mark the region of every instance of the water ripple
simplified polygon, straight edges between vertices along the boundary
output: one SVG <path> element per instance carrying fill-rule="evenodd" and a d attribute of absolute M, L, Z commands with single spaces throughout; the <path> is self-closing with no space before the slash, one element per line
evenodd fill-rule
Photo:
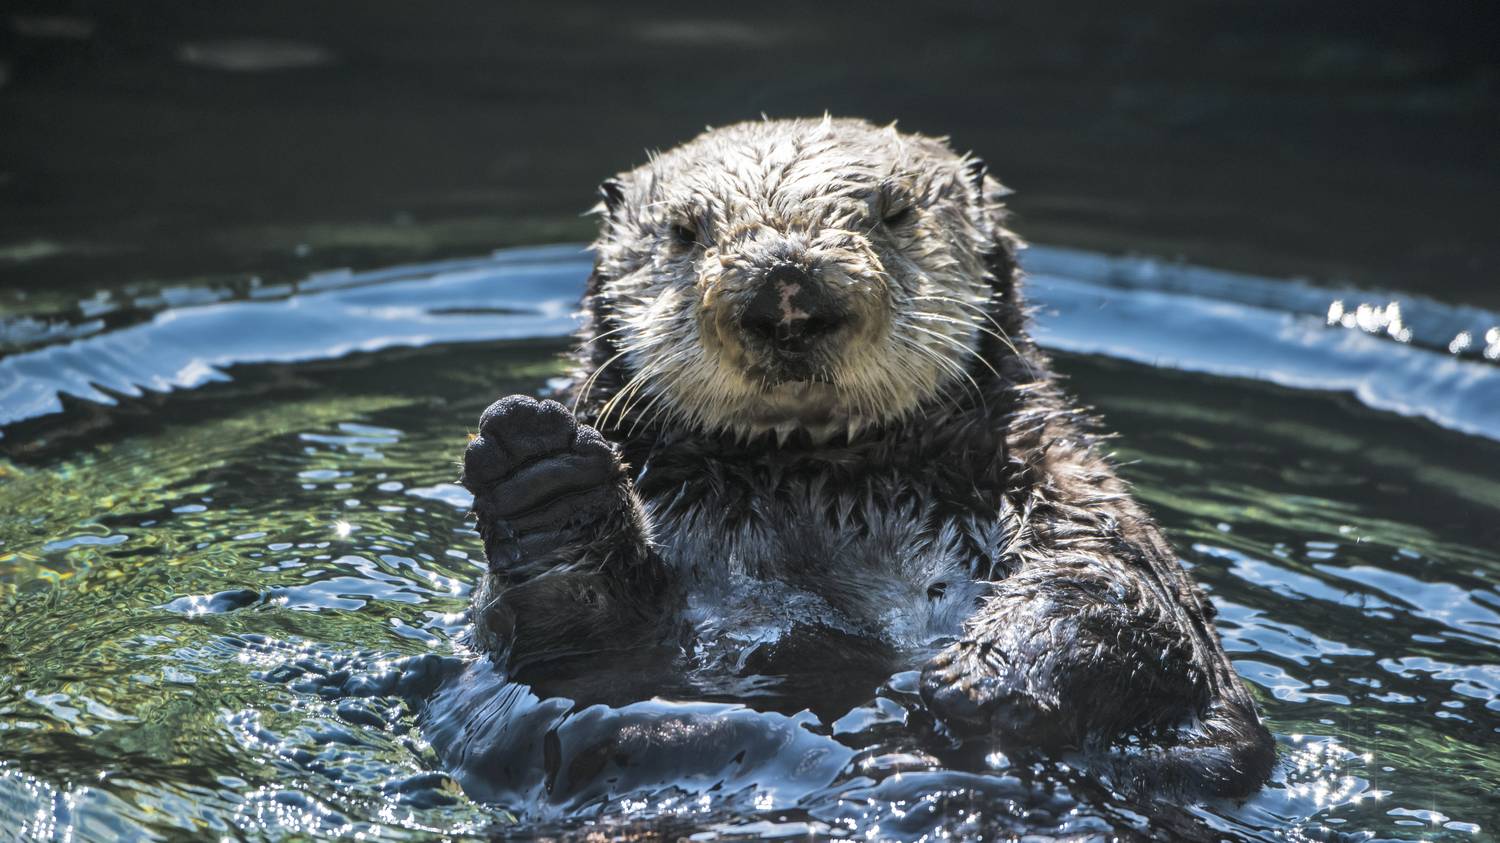
<path fill-rule="evenodd" d="M 591 262 L 579 247 L 557 246 L 510 250 L 492 257 L 361 273 L 323 273 L 297 285 L 295 295 L 275 300 L 241 300 L 169 307 L 146 322 L 0 357 L 0 427 L 62 411 L 64 395 L 104 404 L 153 392 L 191 389 L 228 378 L 227 369 L 235 365 L 323 360 L 389 348 L 565 335 L 576 327 L 572 315 Z M 1335 293 L 1301 284 L 1035 246 L 1026 253 L 1030 295 L 1041 307 L 1035 336 L 1046 347 L 1216 375 L 1257 379 L 1295 388 L 1348 392 L 1373 408 L 1424 418 L 1453 429 L 1500 440 L 1500 369 L 1481 358 L 1460 358 L 1413 344 L 1384 342 L 1369 332 L 1332 330 L 1312 300 L 1327 302 Z M 1500 325 L 1500 316 L 1411 298 L 1400 313 L 1426 337 L 1436 323 Z"/>

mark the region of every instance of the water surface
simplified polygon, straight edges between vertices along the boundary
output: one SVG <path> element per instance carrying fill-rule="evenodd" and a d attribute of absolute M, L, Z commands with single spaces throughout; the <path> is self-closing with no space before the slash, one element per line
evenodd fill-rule
<path fill-rule="evenodd" d="M 813 712 L 675 699 L 582 709 L 500 688 L 486 668 L 465 661 L 463 609 L 483 560 L 456 485 L 457 458 L 478 412 L 499 393 L 540 390 L 555 375 L 588 257 L 570 245 L 370 273 L 327 273 L 294 285 L 250 289 L 191 284 L 139 295 L 112 290 L 62 312 L 5 321 L 0 376 L 0 828 L 82 839 L 370 833 L 374 837 L 517 835 L 645 822 L 722 838 L 804 836 L 984 838 L 1002 833 L 1189 834 L 1263 839 L 1480 838 L 1498 826 L 1500 700 L 1500 392 L 1500 317 L 1405 296 L 1394 320 L 1386 298 L 1050 248 L 1029 252 L 1040 339 L 1057 353 L 1074 391 L 1108 418 L 1125 471 L 1220 609 L 1219 629 L 1279 738 L 1284 762 L 1272 785 L 1247 803 L 1150 810 L 1121 800 L 1062 765 L 1016 765 L 943 746 L 902 674 L 871 696 Z M 498 719 L 528 716 L 537 746 L 493 740 L 494 757 L 453 757 L 453 730 Z M 609 736 L 674 717 L 684 737 L 677 753 L 590 755 Z M 534 791 L 504 790 L 485 765 L 509 762 L 539 771 Z"/>

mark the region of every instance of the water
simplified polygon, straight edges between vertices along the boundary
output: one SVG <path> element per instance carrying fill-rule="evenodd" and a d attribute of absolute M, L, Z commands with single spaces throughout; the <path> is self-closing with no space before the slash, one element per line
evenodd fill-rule
<path fill-rule="evenodd" d="M 1286 839 L 1483 838 L 1500 825 L 1500 553 L 1500 330 L 1500 316 L 1401 296 L 1398 320 L 1383 297 L 1046 248 L 1029 252 L 1041 340 L 1055 350 L 1075 392 L 1107 416 L 1128 476 L 1220 608 L 1219 630 L 1280 740 L 1283 763 L 1271 787 L 1247 802 L 1171 808 L 1127 804 L 1062 765 L 1016 765 L 946 746 L 919 705 L 909 673 L 845 700 L 833 680 L 808 711 L 748 687 L 746 699 L 639 701 L 615 684 L 611 703 L 581 710 L 498 683 L 487 667 L 466 660 L 463 609 L 482 560 L 455 479 L 457 456 L 478 413 L 496 394 L 538 390 L 553 376 L 588 258 L 573 246 L 371 273 L 331 273 L 289 287 L 182 287 L 99 295 L 64 313 L 0 322 L 0 600 L 0 828 L 22 837 L 124 838 L 365 834 L 377 837 L 532 835 L 602 824 L 617 832 L 640 824 L 727 839 L 797 836 L 980 837 L 1027 832 Z"/>

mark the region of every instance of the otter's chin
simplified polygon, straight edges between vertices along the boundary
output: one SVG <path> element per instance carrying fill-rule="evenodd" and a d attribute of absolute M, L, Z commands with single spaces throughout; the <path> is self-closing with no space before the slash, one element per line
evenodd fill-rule
<path fill-rule="evenodd" d="M 853 436 L 867 424 L 849 405 L 833 383 L 819 381 L 785 381 L 767 387 L 746 410 L 742 422 L 744 432 L 753 435 L 774 431 L 783 442 L 794 433 L 806 433 L 815 442 L 824 442 L 840 434 Z"/>

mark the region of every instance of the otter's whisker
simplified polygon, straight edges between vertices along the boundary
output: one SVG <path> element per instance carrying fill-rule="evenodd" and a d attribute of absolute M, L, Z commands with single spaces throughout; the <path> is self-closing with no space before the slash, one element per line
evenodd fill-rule
<path fill-rule="evenodd" d="M 1015 355 L 1022 357 L 1022 353 L 1013 342 L 1008 333 L 1000 323 L 983 307 L 976 303 L 945 296 L 930 295 L 912 296 L 913 301 L 925 300 L 945 302 L 971 309 L 991 324 L 998 333 L 997 338 Z"/>
<path fill-rule="evenodd" d="M 986 334 L 1007 345 L 1011 344 L 1009 338 L 983 325 L 961 319 L 929 313 L 909 314 L 910 318 L 933 321 L 965 327 Z"/>
<path fill-rule="evenodd" d="M 652 365 L 648 363 L 648 366 L 633 374 L 630 380 L 618 391 L 608 399 L 601 410 L 595 426 L 607 429 L 609 416 L 616 409 L 622 409 L 624 402 L 628 401 L 630 395 L 644 384 Z"/>
<path fill-rule="evenodd" d="M 984 394 L 976 381 L 963 365 L 952 358 L 939 353 L 935 349 L 916 343 L 913 347 L 947 371 L 955 376 L 955 380 L 961 384 L 966 392 L 971 393 L 981 406 L 985 406 Z M 960 409 L 955 402 L 955 409 Z"/>
<path fill-rule="evenodd" d="M 976 350 L 967 346 L 955 339 L 944 334 L 914 325 L 906 325 L 911 329 L 931 336 L 956 349 L 962 354 L 970 355 L 980 362 L 998 378 L 1002 378 L 997 369 Z"/>
<path fill-rule="evenodd" d="M 664 362 L 643 371 L 639 377 L 639 384 L 634 390 L 633 396 L 627 400 L 619 414 L 619 423 L 623 424 L 626 419 L 631 418 L 642 400 L 648 399 L 646 407 L 652 406 L 665 392 L 661 390 L 653 392 L 647 388 L 665 369 Z M 636 416 L 627 435 L 634 435 L 635 430 L 641 420 L 641 416 Z"/>
<path fill-rule="evenodd" d="M 932 361 L 951 374 L 967 376 L 965 372 L 952 361 L 915 342 L 907 339 L 906 344 L 916 355 Z M 950 403 L 955 412 L 962 412 L 962 406 L 953 398 L 945 392 L 939 391 L 934 394 Z M 983 403 L 983 397 L 973 379 L 969 376 L 968 381 L 974 386 L 964 385 L 965 390 L 975 390 L 976 397 Z M 913 368 L 914 381 L 920 382 L 921 378 L 917 376 Z"/>
<path fill-rule="evenodd" d="M 637 403 L 643 398 L 651 394 L 644 389 L 650 381 L 668 369 L 686 354 L 686 350 L 680 349 L 665 356 L 653 360 L 646 366 L 611 400 L 610 405 L 614 405 L 616 401 L 620 403 L 617 423 L 623 423 L 624 419 L 630 416 Z"/>
<path fill-rule="evenodd" d="M 600 375 L 614 363 L 633 350 L 628 346 L 611 357 L 603 364 L 594 370 L 588 377 L 580 388 L 574 400 L 572 410 L 574 414 L 578 412 L 579 407 L 589 394 Z"/>
<path fill-rule="evenodd" d="M 624 325 L 596 335 L 586 338 L 580 345 L 581 348 L 600 341 L 613 335 L 629 330 L 634 326 L 628 325 Z"/>
<path fill-rule="evenodd" d="M 640 416 L 633 423 L 627 435 L 634 436 L 637 426 L 643 423 L 649 428 L 653 420 L 651 416 L 651 412 L 663 398 L 666 394 L 666 390 L 658 390 L 649 402 L 642 408 Z"/>
<path fill-rule="evenodd" d="M 908 379 L 914 386 L 919 387 L 927 380 L 918 370 L 916 361 L 901 356 L 896 358 L 908 375 Z M 962 408 L 958 401 L 944 390 L 932 392 L 934 396 L 950 405 L 955 412 L 961 412 Z M 931 353 L 913 341 L 906 340 L 905 345 L 909 348 L 919 357 L 931 357 Z"/>

